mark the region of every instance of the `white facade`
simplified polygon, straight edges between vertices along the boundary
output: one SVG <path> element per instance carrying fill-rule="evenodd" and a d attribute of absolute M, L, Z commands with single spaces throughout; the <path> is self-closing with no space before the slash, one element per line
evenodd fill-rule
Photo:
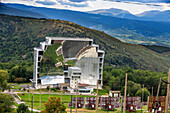
<path fill-rule="evenodd" d="M 93 39 L 85 38 L 75 38 L 57 37 L 46 37 L 46 41 L 40 43 L 40 48 L 34 48 L 34 68 L 33 79 L 32 81 L 35 88 L 37 87 L 37 80 L 39 79 L 40 65 L 41 60 L 43 56 L 43 52 L 45 52 L 48 46 L 51 45 L 56 42 L 61 42 L 61 46 L 58 48 L 56 48 L 56 55 L 60 55 L 63 54 L 64 63 L 66 61 L 72 60 L 76 60 L 76 62 L 74 66 L 73 67 L 69 67 L 68 73 L 70 80 L 70 86 L 74 88 L 76 87 L 75 82 L 76 84 L 77 79 L 79 83 L 85 84 L 89 84 L 89 88 L 96 88 L 97 82 L 98 79 L 99 81 L 99 88 L 102 88 L 103 84 L 102 80 L 103 72 L 103 68 L 104 56 L 105 52 L 101 50 L 99 50 L 99 46 L 94 44 L 93 43 Z M 44 84 L 48 84 L 48 82 L 55 83 L 56 80 L 60 78 L 49 78 L 51 77 L 48 78 L 42 82 Z M 62 65 L 56 63 L 56 67 Z M 64 70 L 64 72 L 66 71 L 68 70 Z M 55 80 L 53 81 L 52 79 L 53 79 Z M 69 44 L 69 48 L 68 46 Z"/>
<path fill-rule="evenodd" d="M 42 53 L 42 49 L 38 48 L 34 48 L 34 70 L 33 75 L 33 79 L 32 83 L 33 81 L 33 86 L 37 86 L 37 81 L 39 77 L 40 66 L 40 62 L 43 56 L 41 53 Z"/>
<path fill-rule="evenodd" d="M 120 97 L 121 95 L 120 91 L 109 91 L 109 96 L 114 97 Z"/>
<path fill-rule="evenodd" d="M 63 83 L 65 83 L 64 78 L 64 76 L 45 76 L 40 78 L 41 80 L 41 85 L 53 85 Z"/>
<path fill-rule="evenodd" d="M 80 82 L 82 70 L 80 68 L 76 67 L 69 67 L 68 70 L 68 77 L 70 77 L 70 85 L 72 88 L 76 88 L 77 81 L 79 84 Z"/>

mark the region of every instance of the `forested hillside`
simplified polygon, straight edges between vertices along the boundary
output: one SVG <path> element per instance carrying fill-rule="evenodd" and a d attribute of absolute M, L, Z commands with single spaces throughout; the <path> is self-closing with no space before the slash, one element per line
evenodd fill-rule
<path fill-rule="evenodd" d="M 86 37 L 94 39 L 95 43 L 100 45 L 100 49 L 104 50 L 106 52 L 105 59 L 105 65 L 110 65 L 117 68 L 124 67 L 128 66 L 135 69 L 147 69 L 155 71 L 167 71 L 170 66 L 170 57 L 167 53 L 170 51 L 162 52 L 158 52 L 152 49 L 149 49 L 143 46 L 139 45 L 130 44 L 124 43 L 120 41 L 115 38 L 108 35 L 103 32 L 86 28 L 68 21 L 54 20 L 41 19 L 29 18 L 20 17 L 4 15 L 0 15 L 0 62 L 11 62 L 20 63 L 24 61 L 29 62 L 33 62 L 33 47 L 39 47 L 39 42 L 44 41 L 46 36 L 50 36 L 57 37 L 57 36 L 64 37 L 79 37 L 83 38 Z"/>
<path fill-rule="evenodd" d="M 0 5 L 3 9 L 0 13 L 0 14 L 4 14 L 17 16 L 32 17 L 40 18 L 53 19 L 57 19 L 69 21 L 92 29 L 103 31 L 108 34 L 125 42 L 136 44 L 141 44 L 150 45 L 155 44 L 153 45 L 165 46 L 170 47 L 170 38 L 169 40 L 170 34 L 170 22 L 163 22 L 159 21 L 155 22 L 151 20 L 155 20 L 154 19 L 150 19 L 151 21 L 144 21 L 127 19 L 123 18 L 119 18 L 110 16 L 106 16 L 98 14 L 92 14 L 83 12 L 75 11 L 60 9 L 47 8 L 43 7 L 39 7 L 29 6 L 21 4 L 2 4 L 4 3 L 0 4 Z M 21 10 L 19 15 L 17 10 Z M 163 18 L 163 14 L 159 17 Z M 114 10 L 114 14 L 116 13 Z"/>

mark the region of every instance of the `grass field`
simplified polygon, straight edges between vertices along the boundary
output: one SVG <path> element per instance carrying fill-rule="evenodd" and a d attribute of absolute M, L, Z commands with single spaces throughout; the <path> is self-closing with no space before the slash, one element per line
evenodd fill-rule
<path fill-rule="evenodd" d="M 49 94 L 42 94 L 41 97 L 41 109 L 40 109 L 39 105 L 40 107 L 39 99 L 40 101 L 40 94 L 33 94 L 33 102 L 34 100 L 33 107 L 35 109 L 41 110 L 46 109 L 45 108 L 44 104 L 47 100 L 48 102 Z M 71 95 L 63 95 L 62 98 L 63 101 L 62 101 L 66 107 L 66 111 L 69 113 L 70 112 L 70 108 L 68 108 L 68 103 L 71 102 Z M 18 94 L 22 99 L 22 100 L 26 102 L 26 104 L 30 106 L 31 108 L 31 100 L 30 102 L 29 99 L 29 95 L 28 93 L 24 93 L 22 94 Z M 94 110 L 90 110 L 83 108 L 77 110 L 79 111 L 83 112 L 82 111 L 86 113 L 93 113 L 96 111 Z M 121 112 L 119 107 L 118 109 L 117 109 L 114 111 L 108 111 L 108 113 L 122 113 L 122 110 Z M 101 110 L 101 108 L 98 108 L 98 113 L 107 113 L 107 111 L 105 110 Z M 57 95 L 51 94 L 50 97 L 59 97 L 62 95 Z M 93 96 L 82 95 L 78 95 L 78 97 L 91 97 Z M 147 106 L 143 106 L 143 110 L 145 111 L 147 110 Z M 141 111 L 142 110 L 137 110 L 137 113 L 140 113 Z M 30 94 L 30 100 L 32 99 L 32 94 Z M 72 95 L 72 97 L 75 97 L 75 95 Z M 76 109 L 72 109 L 73 112 Z"/>
<path fill-rule="evenodd" d="M 99 89 L 98 91 L 98 95 L 108 95 L 109 93 L 109 91 L 108 90 L 103 88 L 104 89 Z M 91 93 L 97 93 L 97 90 L 95 88 L 94 91 Z"/>
<path fill-rule="evenodd" d="M 11 89 L 18 89 L 16 90 L 21 89 L 23 88 L 19 85 L 28 85 L 30 83 L 8 83 L 9 86 L 11 86 Z"/>
<path fill-rule="evenodd" d="M 21 93 L 23 94 L 18 94 L 22 99 L 22 100 L 26 102 L 26 104 L 30 106 L 31 108 L 31 104 L 32 94 L 30 94 L 30 101 L 29 98 L 29 93 Z M 33 98 L 34 104 L 33 102 L 34 105 L 32 106 L 36 109 L 39 109 L 40 111 L 39 107 L 40 109 L 39 105 L 40 103 L 39 102 L 40 98 L 40 94 L 33 94 Z M 49 95 L 50 94 L 42 94 L 41 97 L 41 107 L 42 109 L 40 110 L 45 109 L 44 103 L 48 101 Z M 66 107 L 67 109 L 68 107 L 68 103 L 71 102 L 71 95 L 63 95 L 62 97 L 62 101 Z M 61 97 L 61 95 L 57 95 L 51 94 L 50 97 Z M 78 97 L 91 97 L 93 96 L 82 95 L 78 95 Z M 77 97 L 74 95 L 72 95 L 72 97 Z"/>

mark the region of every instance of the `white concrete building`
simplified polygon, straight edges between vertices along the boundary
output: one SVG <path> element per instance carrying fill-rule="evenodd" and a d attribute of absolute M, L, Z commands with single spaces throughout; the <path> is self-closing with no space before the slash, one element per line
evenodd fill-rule
<path fill-rule="evenodd" d="M 63 61 L 58 62 L 55 64 L 56 68 L 60 66 L 68 67 L 63 69 L 63 77 L 65 77 L 64 83 L 70 83 L 70 87 L 75 88 L 75 82 L 77 79 L 79 83 L 82 84 L 88 84 L 88 88 L 91 89 L 92 88 L 96 88 L 97 82 L 98 79 L 99 81 L 99 88 L 102 88 L 103 84 L 103 76 L 103 68 L 104 56 L 105 52 L 101 50 L 99 50 L 99 46 L 95 44 L 93 44 L 93 39 L 85 38 L 76 38 L 56 37 L 46 37 L 46 41 L 40 43 L 40 48 L 34 48 L 34 68 L 33 79 L 32 81 L 35 88 L 37 88 L 38 82 L 37 82 L 40 77 L 39 78 L 40 68 L 40 63 L 43 57 L 43 53 L 48 49 L 48 46 L 54 46 L 52 45 L 58 43 L 62 46 L 60 46 L 57 48 L 56 48 L 55 52 L 57 56 L 62 55 Z M 65 63 L 72 60 L 77 61 L 73 64 L 75 65 L 70 66 L 63 63 Z M 46 81 L 48 78 L 47 76 Z M 86 90 L 89 91 L 88 89 Z"/>
<path fill-rule="evenodd" d="M 72 89 L 76 88 L 76 84 L 77 82 L 80 83 L 81 76 L 82 70 L 80 68 L 76 67 L 69 67 L 68 70 L 68 77 L 70 77 L 70 87 L 74 88 Z"/>
<path fill-rule="evenodd" d="M 42 85 L 55 85 L 63 83 L 65 83 L 64 76 L 47 76 L 49 75 L 41 77 L 40 76 L 41 84 Z"/>

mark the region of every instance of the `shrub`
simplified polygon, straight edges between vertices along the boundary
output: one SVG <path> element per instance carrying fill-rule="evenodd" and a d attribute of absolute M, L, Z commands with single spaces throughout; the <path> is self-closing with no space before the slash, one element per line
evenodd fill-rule
<path fill-rule="evenodd" d="M 146 101 L 147 101 L 148 96 L 150 96 L 150 93 L 147 88 L 144 88 L 144 96 L 143 100 Z M 143 89 L 140 89 L 140 91 L 139 89 L 135 95 L 136 96 L 140 96 L 142 100 L 142 95 Z"/>
<path fill-rule="evenodd" d="M 64 105 L 65 104 L 61 104 L 59 96 L 58 98 L 54 97 L 50 97 L 48 101 L 48 102 L 45 103 L 45 108 L 46 106 L 45 110 L 41 111 L 43 113 L 66 113 L 66 110 L 65 112 L 66 108 Z"/>
<path fill-rule="evenodd" d="M 28 106 L 27 106 L 23 103 L 22 103 L 18 106 L 17 111 L 17 113 L 30 113 L 29 108 L 28 110 Z"/>
<path fill-rule="evenodd" d="M 23 83 L 27 80 L 25 78 L 19 77 L 20 78 L 16 78 L 14 81 L 17 83 Z"/>

